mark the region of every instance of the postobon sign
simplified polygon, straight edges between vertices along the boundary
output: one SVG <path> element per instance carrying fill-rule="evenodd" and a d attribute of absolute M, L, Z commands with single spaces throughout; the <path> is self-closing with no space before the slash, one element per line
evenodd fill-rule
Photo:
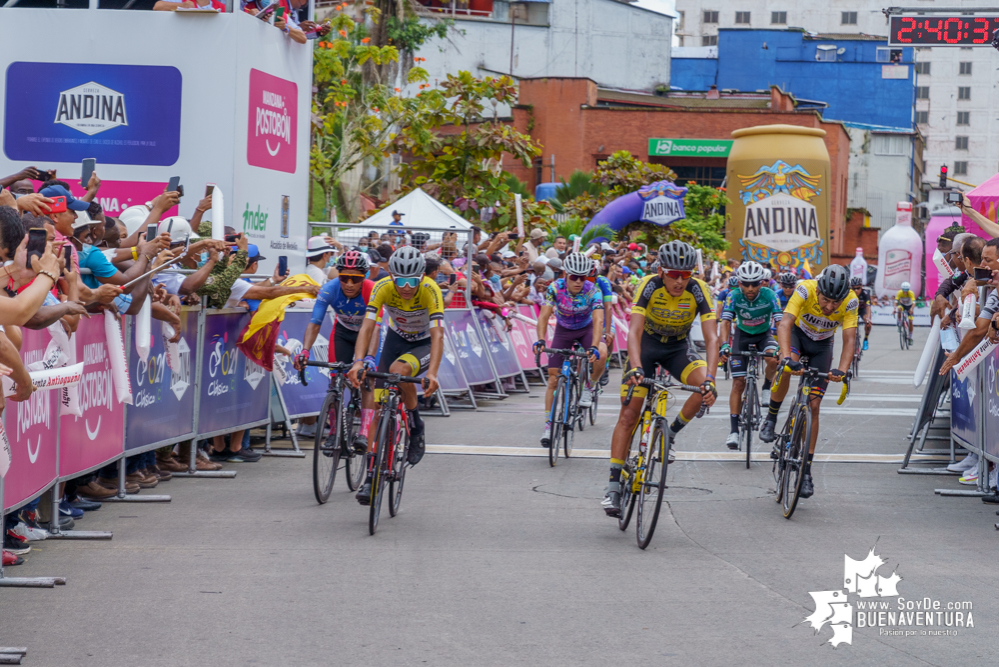
<path fill-rule="evenodd" d="M 732 203 L 729 207 L 732 223 L 729 227 L 728 239 L 733 248 L 739 248 L 743 259 L 772 263 L 779 268 L 800 267 L 807 261 L 815 271 L 828 263 L 829 197 L 828 189 L 829 159 L 823 138 L 826 134 L 823 130 L 784 125 L 770 125 L 733 131 L 734 141 L 727 165 L 727 175 Z"/>

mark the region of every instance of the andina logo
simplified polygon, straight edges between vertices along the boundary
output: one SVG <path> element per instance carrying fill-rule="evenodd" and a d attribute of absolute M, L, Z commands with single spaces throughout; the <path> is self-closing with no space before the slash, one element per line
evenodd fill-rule
<path fill-rule="evenodd" d="M 971 601 L 944 602 L 926 597 L 919 599 L 901 597 L 897 588 L 902 579 L 895 569 L 888 577 L 877 572 L 887 561 L 876 554 L 873 546 L 867 557 L 859 561 L 844 554 L 843 589 L 808 592 L 815 603 L 815 611 L 804 619 L 817 634 L 828 624 L 832 630 L 832 635 L 826 642 L 835 648 L 844 643 L 852 645 L 853 628 L 879 628 L 879 635 L 899 637 L 924 636 L 956 636 L 959 628 L 974 628 Z M 885 598 L 895 598 L 893 602 Z"/>
<path fill-rule="evenodd" d="M 92 81 L 90 82 L 61 92 L 54 123 L 65 125 L 88 135 L 93 135 L 115 127 L 128 125 L 124 96 L 120 93 Z"/>
<path fill-rule="evenodd" d="M 259 204 L 256 211 L 251 211 L 249 203 L 247 203 L 244 213 L 242 214 L 243 222 L 243 229 L 244 233 L 257 232 L 262 233 L 266 231 L 268 213 L 261 212 Z"/>

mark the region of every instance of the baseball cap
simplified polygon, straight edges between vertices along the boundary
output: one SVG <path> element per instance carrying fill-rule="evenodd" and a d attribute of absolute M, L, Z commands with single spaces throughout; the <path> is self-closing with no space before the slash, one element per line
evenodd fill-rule
<path fill-rule="evenodd" d="M 631 275 L 632 273 L 631 269 L 627 267 L 622 267 L 622 270 L 623 274 L 627 275 Z"/>
<path fill-rule="evenodd" d="M 94 223 L 89 216 L 86 210 L 75 210 L 76 219 L 71 226 L 75 230 Z"/>
<path fill-rule="evenodd" d="M 561 271 L 563 265 L 562 260 L 556 257 L 550 259 L 547 265 L 550 268 L 555 271 Z"/>
<path fill-rule="evenodd" d="M 530 233 L 530 238 L 533 239 L 541 238 L 546 236 L 546 232 L 539 228 L 534 228 Z"/>
<path fill-rule="evenodd" d="M 89 207 L 90 203 L 74 198 L 67 189 L 60 185 L 54 185 L 43 189 L 39 193 L 48 198 L 59 197 L 65 197 L 68 209 L 79 212 L 81 211 L 86 212 Z"/>
<path fill-rule="evenodd" d="M 627 246 L 628 250 L 635 251 L 639 250 L 640 248 L 639 244 L 635 243 L 631 243 Z"/>
<path fill-rule="evenodd" d="M 515 257 L 516 255 L 517 254 L 510 250 L 505 250 L 500 253 L 502 258 L 506 259 L 507 258 Z"/>
<path fill-rule="evenodd" d="M 335 249 L 329 245 L 323 236 L 313 236 L 308 240 L 307 247 L 306 257 L 310 258 L 329 252 L 331 252 Z"/>
<path fill-rule="evenodd" d="M 401 217 L 405 215 L 406 214 L 396 211 L 398 210 L 393 210 L 392 213 L 392 215 L 398 215 Z"/>
<path fill-rule="evenodd" d="M 248 244 L 248 264 L 257 261 L 262 261 L 266 259 L 265 257 L 260 254 L 258 246 L 254 244 Z"/>
<path fill-rule="evenodd" d="M 368 253 L 369 261 L 376 264 L 385 261 L 381 255 L 377 250 L 369 248 Z"/>
<path fill-rule="evenodd" d="M 187 219 L 181 216 L 172 216 L 160 222 L 157 232 L 158 234 L 169 233 L 171 238 L 171 242 L 183 242 L 189 239 L 198 239 L 201 237 L 193 232 Z"/>

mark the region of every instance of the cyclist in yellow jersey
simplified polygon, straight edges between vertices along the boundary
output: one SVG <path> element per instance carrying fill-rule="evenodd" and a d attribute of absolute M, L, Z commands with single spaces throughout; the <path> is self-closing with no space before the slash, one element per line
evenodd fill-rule
<path fill-rule="evenodd" d="M 779 384 L 773 387 L 767 416 L 760 430 L 760 439 L 764 442 L 772 442 L 776 439 L 775 428 L 777 416 L 789 385 L 791 375 L 801 375 L 803 366 L 799 360 L 803 355 L 808 357 L 809 366 L 829 374 L 829 380 L 842 381 L 852 362 L 856 341 L 859 301 L 851 291 L 849 270 L 842 266 L 830 264 L 816 280 L 800 281 L 786 308 L 778 329 L 778 342 L 783 365 L 788 372 L 782 373 Z M 811 458 L 814 454 L 819 427 L 819 409 L 828 381 L 821 380 L 814 385 L 809 400 L 809 408 L 812 414 L 809 455 L 804 468 L 800 497 L 809 498 L 815 492 L 810 471 Z M 841 325 L 843 329 L 843 345 L 838 368 L 831 369 L 835 340 L 835 332 Z M 777 458 L 777 451 L 771 453 L 772 458 Z"/>
<path fill-rule="evenodd" d="M 907 317 L 908 335 L 910 346 L 913 341 L 913 309 L 916 296 L 911 290 L 910 282 L 903 282 L 900 289 L 895 295 L 894 300 L 897 311 L 903 311 Z"/>
<path fill-rule="evenodd" d="M 358 334 L 354 355 L 354 363 L 349 373 L 352 384 L 358 388 L 365 372 L 371 370 L 415 377 L 425 372 L 426 384 L 424 396 L 430 398 L 438 389 L 437 374 L 443 352 L 443 296 L 436 282 L 424 276 L 426 263 L 422 254 L 412 246 L 404 246 L 395 251 L 389 259 L 390 276 L 377 282 L 372 289 L 365 319 Z M 424 424 L 418 412 L 416 385 L 406 383 L 399 387 L 406 408 L 409 412 L 410 434 L 409 463 L 414 466 L 421 460 L 425 450 Z M 376 330 L 379 309 L 389 329 L 377 365 L 373 356 L 365 356 L 373 334 Z M 364 505 L 370 497 L 370 476 L 355 497 Z M 369 432 L 368 442 L 373 443 L 375 439 Z M 372 422 L 372 428 L 378 423 L 376 417 Z"/>
<path fill-rule="evenodd" d="M 633 399 L 622 407 L 612 438 L 611 451 L 610 479 L 602 506 L 608 516 L 620 517 L 620 477 L 648 389 L 637 385 L 647 376 L 654 376 L 657 364 L 681 382 L 701 386 L 701 393 L 692 393 L 668 430 L 670 452 L 668 461 L 672 461 L 672 446 L 675 436 L 697 413 L 703 404 L 711 407 L 717 396 L 714 375 L 708 372 L 717 368 L 718 354 L 716 316 L 709 289 L 703 282 L 691 277 L 696 264 L 696 250 L 680 240 L 661 245 L 658 255 L 659 271 L 643 279 L 636 292 L 638 296 L 632 307 L 628 339 L 628 368 L 622 377 L 621 396 L 625 397 L 630 387 L 634 386 Z M 695 317 L 700 317 L 707 353 L 706 364 L 692 348 L 689 336 Z"/>

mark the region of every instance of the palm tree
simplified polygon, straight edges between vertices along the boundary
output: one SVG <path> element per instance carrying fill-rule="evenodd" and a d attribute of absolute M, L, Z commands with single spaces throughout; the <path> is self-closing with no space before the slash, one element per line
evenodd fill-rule
<path fill-rule="evenodd" d="M 565 220 L 557 222 L 555 226 L 549 230 L 548 241 L 553 243 L 556 238 L 560 236 L 568 239 L 572 236 L 581 236 L 580 243 L 580 248 L 585 249 L 595 238 L 602 237 L 608 239 L 612 239 L 615 233 L 613 229 L 606 225 L 600 225 L 585 232 L 583 231 L 588 222 L 576 216 L 572 216 Z"/>
<path fill-rule="evenodd" d="M 560 179 L 561 183 L 555 190 L 555 200 L 551 202 L 557 213 L 564 213 L 564 205 L 574 199 L 585 194 L 596 197 L 607 191 L 607 187 L 593 180 L 591 174 L 580 170 L 574 170 L 570 176 L 568 182 L 563 178 Z"/>

